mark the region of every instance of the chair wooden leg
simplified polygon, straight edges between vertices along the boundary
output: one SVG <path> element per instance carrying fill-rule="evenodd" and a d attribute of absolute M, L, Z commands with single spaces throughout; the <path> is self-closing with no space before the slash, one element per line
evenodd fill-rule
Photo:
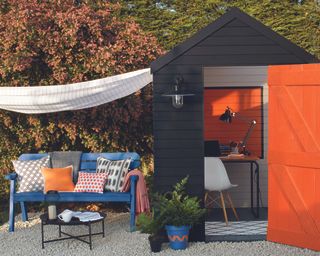
<path fill-rule="evenodd" d="M 220 192 L 221 205 L 223 210 L 225 220 L 226 224 L 227 226 L 228 224 L 228 219 L 225 206 L 224 197 L 222 192 Z"/>
<path fill-rule="evenodd" d="M 205 209 L 207 205 L 205 204 L 207 203 L 208 191 L 207 192 L 206 190 L 205 195 L 204 201 Z"/>
<path fill-rule="evenodd" d="M 239 220 L 239 218 L 235 208 L 234 207 L 234 206 L 229 193 L 227 191 L 227 197 L 231 207 L 235 216 L 237 220 L 238 222 Z"/>
<path fill-rule="evenodd" d="M 213 191 L 206 191 L 205 194 L 204 202 L 205 206 L 205 208 L 209 209 L 214 208 L 214 205 L 215 201 L 210 194 Z"/>

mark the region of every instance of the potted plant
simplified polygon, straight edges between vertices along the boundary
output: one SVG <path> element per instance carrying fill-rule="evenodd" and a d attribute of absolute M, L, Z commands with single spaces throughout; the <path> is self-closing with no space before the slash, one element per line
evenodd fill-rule
<path fill-rule="evenodd" d="M 188 245 L 189 231 L 192 226 L 193 225 L 199 222 L 205 213 L 205 209 L 200 208 L 200 200 L 196 197 L 190 197 L 186 194 L 185 190 L 185 186 L 188 180 L 188 176 L 174 186 L 174 190 L 163 195 L 158 195 L 158 201 L 160 212 L 161 218 L 163 219 L 169 240 L 170 246 L 173 249 L 177 250 L 186 249 Z"/>
<path fill-rule="evenodd" d="M 161 250 L 161 246 L 163 241 L 163 237 L 160 234 L 160 230 L 164 227 L 163 222 L 161 216 L 162 215 L 151 213 L 147 214 L 145 213 L 141 213 L 137 218 L 137 227 L 140 232 L 149 234 L 148 240 L 149 238 L 150 247 L 152 252 L 160 252 Z"/>

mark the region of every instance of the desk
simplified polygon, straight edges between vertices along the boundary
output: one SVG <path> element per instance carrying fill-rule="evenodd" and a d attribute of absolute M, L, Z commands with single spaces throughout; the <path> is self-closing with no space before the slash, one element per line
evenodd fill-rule
<path fill-rule="evenodd" d="M 221 161 L 224 163 L 249 163 L 250 165 L 250 171 L 251 191 L 251 210 L 253 214 L 256 218 L 259 218 L 259 212 L 260 204 L 259 206 L 260 193 L 259 174 L 259 165 L 257 161 L 259 158 L 255 156 L 245 156 L 241 158 L 237 157 L 229 157 L 225 156 L 227 157 L 220 157 Z M 253 199 L 253 190 L 254 176 L 254 172 L 256 175 L 256 207 L 256 211 L 254 210 Z M 253 166 L 255 165 L 255 171 L 253 167 Z"/>

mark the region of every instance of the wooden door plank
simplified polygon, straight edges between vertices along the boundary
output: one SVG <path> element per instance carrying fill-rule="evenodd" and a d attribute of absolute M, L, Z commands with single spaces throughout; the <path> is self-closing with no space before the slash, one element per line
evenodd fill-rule
<path fill-rule="evenodd" d="M 303 151 L 310 152 L 315 152 L 320 151 L 320 147 L 315 138 L 311 130 L 308 126 L 306 121 L 303 116 L 294 103 L 292 96 L 289 92 L 286 87 L 273 87 L 273 93 L 276 97 L 280 106 L 286 114 L 284 117 L 289 123 L 291 126 L 291 130 L 288 132 L 294 133 L 301 146 L 303 147 Z"/>
<path fill-rule="evenodd" d="M 269 86 L 276 87 L 280 86 L 281 87 L 284 85 L 289 86 L 294 85 L 294 86 L 298 85 L 302 87 L 307 86 L 320 86 L 319 75 L 320 69 L 318 64 L 310 64 L 306 65 L 274 66 L 268 66 L 268 82 Z"/>
<path fill-rule="evenodd" d="M 271 164 L 277 164 L 282 165 L 299 167 L 316 169 L 320 169 L 320 153 L 304 152 L 284 152 L 270 149 L 268 153 L 268 162 Z"/>
<path fill-rule="evenodd" d="M 307 205 L 303 199 L 301 193 L 299 193 L 299 189 L 296 187 L 295 182 L 290 173 L 287 167 L 283 165 L 273 165 L 275 164 L 269 166 L 270 170 L 272 167 L 274 177 L 277 182 L 274 186 L 276 185 L 282 193 L 283 195 L 298 218 L 301 225 L 301 227 L 305 234 L 309 234 L 313 236 L 319 236 L 320 240 L 320 227 L 317 226 L 317 222 L 313 218 Z"/>

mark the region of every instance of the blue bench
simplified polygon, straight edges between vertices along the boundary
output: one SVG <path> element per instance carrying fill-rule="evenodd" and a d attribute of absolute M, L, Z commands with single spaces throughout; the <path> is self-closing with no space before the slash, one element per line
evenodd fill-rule
<path fill-rule="evenodd" d="M 26 202 L 48 202 L 52 201 L 57 202 L 124 202 L 130 204 L 130 230 L 134 232 L 135 226 L 136 191 L 136 184 L 139 176 L 130 176 L 130 192 L 104 192 L 103 194 L 97 193 L 67 192 L 61 192 L 56 196 L 49 194 L 47 195 L 42 192 L 22 192 L 20 193 L 16 192 L 16 185 L 17 173 L 11 173 L 6 175 L 6 179 L 10 181 L 10 194 L 9 217 L 9 231 L 14 232 L 15 212 L 15 204 L 20 203 L 23 221 L 28 221 Z M 130 158 L 132 159 L 129 170 L 132 170 L 140 166 L 140 156 L 136 153 L 82 153 L 79 171 L 90 172 L 96 172 L 96 162 L 98 157 L 101 156 L 111 160 L 121 160 Z M 49 155 L 44 153 L 42 154 L 22 154 L 19 158 L 19 160 L 36 160 Z"/>

